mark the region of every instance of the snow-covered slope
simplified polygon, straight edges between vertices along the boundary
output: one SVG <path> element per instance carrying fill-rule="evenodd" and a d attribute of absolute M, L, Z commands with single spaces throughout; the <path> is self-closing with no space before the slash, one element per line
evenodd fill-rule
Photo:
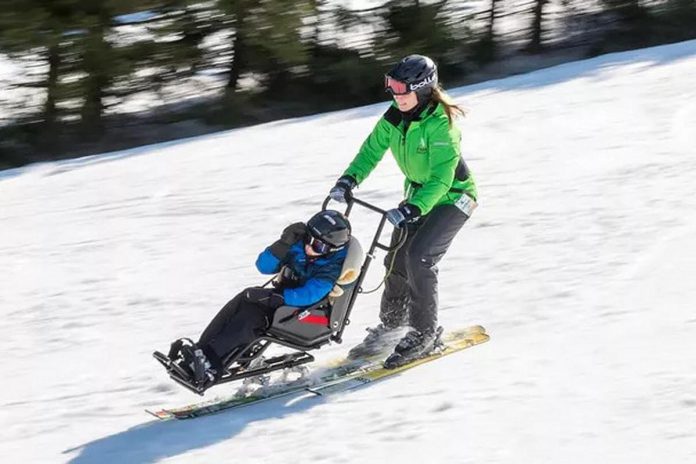
<path fill-rule="evenodd" d="M 279 401 L 192 421 L 161 423 L 151 421 L 142 409 L 193 401 L 196 397 L 173 385 L 149 354 L 178 336 L 194 336 L 237 290 L 262 281 L 252 267 L 256 255 L 286 224 L 313 214 L 384 108 L 384 104 L 275 123 L 82 160 L 36 165 L 0 174 L 0 371 L 0 457 L 7 463 L 297 462 L 614 463 L 683 463 L 696 461 L 696 283 L 696 86 L 696 42 L 690 42 L 603 57 L 453 91 L 458 100 L 472 111 L 462 125 L 467 159 L 478 180 L 482 203 L 441 264 L 441 322 L 450 329 L 480 322 L 493 336 L 489 343 L 411 371 L 393 379 L 332 398 Z M 359 196 L 387 208 L 399 202 L 401 177 L 389 156 L 359 191 Z M 360 297 L 344 342 L 319 351 L 320 359 L 344 353 L 377 319 L 379 294 Z M 374 215 L 357 211 L 353 219 L 358 236 L 367 238 L 375 228 Z M 375 265 L 365 287 L 378 284 L 383 270 Z"/>

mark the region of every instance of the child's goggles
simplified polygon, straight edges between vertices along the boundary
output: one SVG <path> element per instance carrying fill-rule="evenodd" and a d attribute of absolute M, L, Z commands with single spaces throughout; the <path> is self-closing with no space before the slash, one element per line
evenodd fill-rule
<path fill-rule="evenodd" d="M 309 240 L 309 244 L 313 251 L 319 254 L 326 254 L 330 252 L 334 248 L 333 246 L 318 239 L 312 236 Z"/>
<path fill-rule="evenodd" d="M 397 80 L 393 78 L 388 75 L 385 75 L 385 90 L 393 95 L 405 95 L 411 92 L 411 91 L 408 87 L 407 83 Z"/>

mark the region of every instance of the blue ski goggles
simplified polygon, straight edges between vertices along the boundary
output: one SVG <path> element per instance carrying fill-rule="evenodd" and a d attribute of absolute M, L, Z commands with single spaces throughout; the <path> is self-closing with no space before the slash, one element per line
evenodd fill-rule
<path fill-rule="evenodd" d="M 308 243 L 311 248 L 315 252 L 319 254 L 326 254 L 333 250 L 334 248 L 332 245 L 322 241 L 312 236 L 311 236 Z"/>

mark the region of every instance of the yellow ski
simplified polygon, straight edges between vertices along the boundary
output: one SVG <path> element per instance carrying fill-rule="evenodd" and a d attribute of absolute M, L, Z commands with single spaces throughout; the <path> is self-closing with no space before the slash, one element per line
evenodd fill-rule
<path fill-rule="evenodd" d="M 485 342 L 490 338 L 483 327 L 477 325 L 461 330 L 448 333 L 443 338 L 445 348 L 437 352 L 410 362 L 397 368 L 389 369 L 380 366 L 365 369 L 361 372 L 355 372 L 348 377 L 314 387 L 310 387 L 306 390 L 319 395 L 326 395 L 337 392 L 344 391 L 401 373 L 412 368 L 460 351 Z"/>

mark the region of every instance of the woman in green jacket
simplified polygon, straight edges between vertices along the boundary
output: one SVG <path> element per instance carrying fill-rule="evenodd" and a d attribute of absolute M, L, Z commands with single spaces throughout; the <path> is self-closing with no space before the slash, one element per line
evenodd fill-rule
<path fill-rule="evenodd" d="M 385 367 L 397 367 L 439 348 L 442 329 L 437 322 L 438 294 L 437 265 L 476 206 L 477 193 L 473 178 L 460 154 L 460 132 L 453 120 L 464 113 L 439 86 L 436 64 L 429 58 L 419 55 L 411 55 L 404 58 L 385 75 L 385 90 L 392 95 L 394 101 L 378 122 L 352 162 L 331 190 L 330 195 L 335 201 L 350 201 L 352 190 L 368 176 L 389 148 L 406 179 L 404 184 L 405 200 L 387 212 L 387 218 L 396 228 L 392 236 L 392 244 L 396 244 L 404 227 L 408 233 L 407 243 L 394 253 L 388 254 L 385 260 L 388 272 L 380 310 L 381 323 L 377 327 L 368 329 L 369 334 L 362 343 L 351 350 L 350 356 L 355 358 L 378 353 L 394 338 L 397 329 L 408 324 L 412 329 L 399 342 L 385 362 Z"/>

